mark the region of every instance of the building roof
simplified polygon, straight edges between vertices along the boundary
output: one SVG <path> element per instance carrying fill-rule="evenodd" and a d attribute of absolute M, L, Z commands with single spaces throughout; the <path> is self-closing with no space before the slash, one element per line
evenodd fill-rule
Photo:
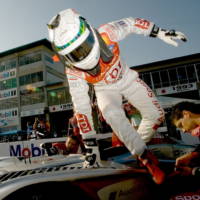
<path fill-rule="evenodd" d="M 154 62 L 146 64 L 135 66 L 130 67 L 135 70 L 142 71 L 151 71 L 152 69 L 163 68 L 173 66 L 177 66 L 178 64 L 182 64 L 193 63 L 200 62 L 200 53 L 196 53 L 196 54 L 187 55 L 187 56 L 178 57 L 170 59 Z"/>
<path fill-rule="evenodd" d="M 17 53 L 17 52 L 25 50 L 36 47 L 36 46 L 43 45 L 49 48 L 50 49 L 52 49 L 51 44 L 47 39 L 43 39 L 36 41 L 25 45 L 14 48 L 0 53 L 0 58 L 3 57 L 4 57 L 11 54 Z"/>

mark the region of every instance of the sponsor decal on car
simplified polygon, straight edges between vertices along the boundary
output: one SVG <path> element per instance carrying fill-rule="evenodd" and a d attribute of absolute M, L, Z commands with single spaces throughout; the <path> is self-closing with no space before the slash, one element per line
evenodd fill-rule
<path fill-rule="evenodd" d="M 200 191 L 196 191 L 198 192 L 188 192 L 177 195 L 170 198 L 170 200 L 200 200 Z"/>
<path fill-rule="evenodd" d="M 126 180 L 124 181 L 123 181 L 108 185 L 100 189 L 97 193 L 99 198 L 102 199 L 128 199 L 132 197 L 133 197 L 133 192 L 134 184 L 133 180 Z"/>
<path fill-rule="evenodd" d="M 34 146 L 33 142 L 30 146 L 30 148 L 28 147 L 24 147 L 20 144 L 13 146 L 15 145 L 10 145 L 10 156 L 25 157 L 34 157 L 44 155 L 45 153 L 44 149 L 42 149 L 36 146 Z"/>

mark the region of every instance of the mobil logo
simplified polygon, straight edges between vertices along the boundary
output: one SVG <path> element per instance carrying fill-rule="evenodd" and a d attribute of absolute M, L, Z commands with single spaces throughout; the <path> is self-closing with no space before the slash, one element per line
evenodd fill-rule
<path fill-rule="evenodd" d="M 44 155 L 45 153 L 44 149 L 42 149 L 36 146 L 34 146 L 33 142 L 30 146 L 30 148 L 28 147 L 24 147 L 20 144 L 14 145 L 10 145 L 10 156 L 25 157 L 34 157 Z"/>

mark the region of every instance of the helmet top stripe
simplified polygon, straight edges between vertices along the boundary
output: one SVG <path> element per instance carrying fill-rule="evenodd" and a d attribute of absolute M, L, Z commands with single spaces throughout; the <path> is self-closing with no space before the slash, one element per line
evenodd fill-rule
<path fill-rule="evenodd" d="M 80 25 L 79 32 L 77 34 L 72 40 L 65 44 L 61 46 L 55 46 L 56 50 L 59 51 L 63 50 L 64 49 L 69 46 L 74 42 L 84 33 L 86 29 L 86 25 L 85 21 L 81 18 L 80 19 Z"/>

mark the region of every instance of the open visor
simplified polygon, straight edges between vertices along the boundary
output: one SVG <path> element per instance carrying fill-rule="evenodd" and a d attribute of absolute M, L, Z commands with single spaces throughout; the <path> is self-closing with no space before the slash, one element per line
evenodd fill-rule
<path fill-rule="evenodd" d="M 80 62 L 81 61 L 87 57 L 91 51 L 94 45 L 95 41 L 94 35 L 93 34 L 91 30 L 88 36 L 84 42 L 79 46 L 71 52 L 63 56 L 72 63 Z"/>

